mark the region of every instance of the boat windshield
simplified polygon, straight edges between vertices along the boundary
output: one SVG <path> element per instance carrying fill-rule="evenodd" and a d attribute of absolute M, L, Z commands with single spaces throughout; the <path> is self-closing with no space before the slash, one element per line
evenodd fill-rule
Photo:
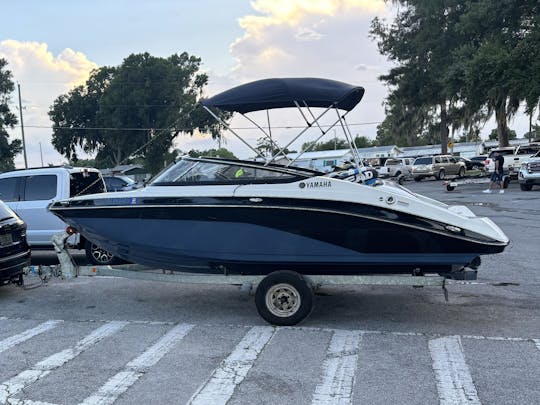
<path fill-rule="evenodd" d="M 164 185 L 227 184 L 274 183 L 285 183 L 297 181 L 311 176 L 303 175 L 293 172 L 281 171 L 262 166 L 243 164 L 243 162 L 234 163 L 232 162 L 218 162 L 191 160 L 186 160 L 182 159 L 159 175 L 150 184 L 159 186 Z"/>

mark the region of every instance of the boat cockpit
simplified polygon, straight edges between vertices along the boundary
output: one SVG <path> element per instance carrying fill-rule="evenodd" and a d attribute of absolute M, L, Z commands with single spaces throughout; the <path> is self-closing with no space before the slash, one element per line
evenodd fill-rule
<path fill-rule="evenodd" d="M 321 176 L 325 174 L 314 170 L 295 167 L 288 167 L 276 164 L 265 164 L 260 162 L 214 158 L 196 158 L 184 157 L 155 177 L 150 186 L 212 185 L 235 184 L 257 184 L 290 183 L 317 176 Z"/>

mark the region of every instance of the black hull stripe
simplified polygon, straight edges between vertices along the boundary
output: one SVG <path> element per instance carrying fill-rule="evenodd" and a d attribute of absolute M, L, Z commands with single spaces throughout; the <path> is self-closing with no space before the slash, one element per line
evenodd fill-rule
<path fill-rule="evenodd" d="M 302 206 L 296 207 L 292 206 L 272 205 L 223 204 L 193 204 L 173 205 L 159 204 L 153 205 L 147 204 L 133 205 L 88 206 L 72 207 L 68 207 L 54 206 L 49 209 L 53 212 L 58 212 L 59 216 L 64 211 L 94 210 L 125 209 L 136 209 L 145 208 L 152 209 L 167 208 L 171 209 L 190 208 L 210 208 L 271 209 L 301 211 L 307 211 L 334 214 L 366 219 L 374 221 L 378 221 L 436 234 L 466 241 L 485 245 L 506 246 L 508 243 L 488 239 L 471 231 L 463 230 L 463 234 L 449 231 L 444 229 L 445 224 L 427 219 L 421 221 L 426 222 L 424 226 L 417 225 L 403 221 L 393 220 L 379 216 L 367 215 L 349 211 L 321 208 L 306 207 Z M 435 224 L 437 228 L 433 227 Z"/>

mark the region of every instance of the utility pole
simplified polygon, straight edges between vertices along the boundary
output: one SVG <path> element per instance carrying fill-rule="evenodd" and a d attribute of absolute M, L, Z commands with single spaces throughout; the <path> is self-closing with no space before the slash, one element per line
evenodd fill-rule
<path fill-rule="evenodd" d="M 39 143 L 40 151 L 41 163 L 41 167 L 45 166 L 43 164 L 43 162 L 42 146 L 41 142 L 40 141 Z"/>
<path fill-rule="evenodd" d="M 21 84 L 17 83 L 18 89 L 19 107 L 21 126 L 22 138 L 23 152 L 24 156 L 25 168 L 26 170 L 28 168 L 27 157 L 25 141 L 24 127 L 23 118 L 22 106 L 21 97 L 20 85 Z"/>

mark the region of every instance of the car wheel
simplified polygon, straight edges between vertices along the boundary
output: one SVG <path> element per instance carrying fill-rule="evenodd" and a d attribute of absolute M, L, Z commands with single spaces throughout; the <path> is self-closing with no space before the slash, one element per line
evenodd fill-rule
<path fill-rule="evenodd" d="M 458 178 L 459 176 L 460 178 L 464 177 L 465 173 L 465 170 L 462 166 L 459 170 L 458 174 Z"/>
<path fill-rule="evenodd" d="M 400 170 L 399 172 L 398 170 L 395 174 L 395 177 L 399 177 L 401 174 Z"/>
<path fill-rule="evenodd" d="M 532 189 L 532 185 L 524 184 L 520 184 L 520 187 L 522 191 L 531 191 Z"/>
<path fill-rule="evenodd" d="M 87 240 L 85 244 L 85 249 L 86 255 L 88 259 L 92 264 L 97 265 L 109 265 L 118 264 L 122 262 L 121 260 L 110 253 L 91 242 Z"/>
<path fill-rule="evenodd" d="M 311 312 L 313 308 L 313 291 L 304 278 L 299 274 L 295 272 L 283 270 L 274 272 L 265 277 L 259 284 L 256 291 L 255 298 L 256 307 L 261 317 L 271 324 L 282 326 L 289 326 L 297 324 L 307 317 Z"/>
<path fill-rule="evenodd" d="M 437 178 L 440 180 L 443 180 L 445 177 L 445 173 L 444 169 L 441 169 L 438 174 Z"/>

